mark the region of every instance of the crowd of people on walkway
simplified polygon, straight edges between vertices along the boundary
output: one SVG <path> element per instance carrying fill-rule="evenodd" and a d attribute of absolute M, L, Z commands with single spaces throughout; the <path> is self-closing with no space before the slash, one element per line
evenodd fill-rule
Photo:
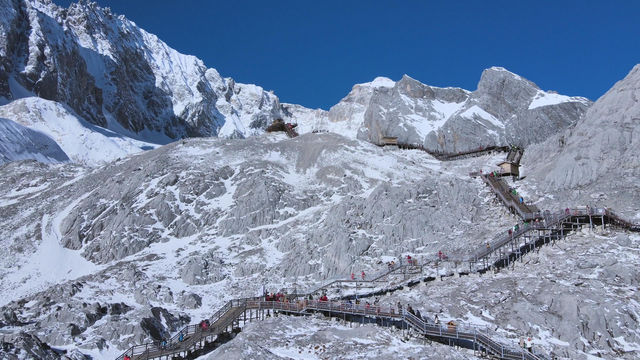
<path fill-rule="evenodd" d="M 275 293 L 266 293 L 266 291 L 264 295 L 264 300 L 266 301 L 270 301 L 285 302 L 287 301 L 287 297 L 285 293 L 281 292 Z"/>

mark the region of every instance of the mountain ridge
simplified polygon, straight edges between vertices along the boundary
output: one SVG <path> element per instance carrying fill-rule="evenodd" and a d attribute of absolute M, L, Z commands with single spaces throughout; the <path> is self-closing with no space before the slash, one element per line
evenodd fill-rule
<path fill-rule="evenodd" d="M 196 56 L 181 54 L 122 15 L 117 15 L 93 2 L 74 3 L 66 10 L 46 0 L 3 0 L 4 15 L 0 30 L 5 35 L 0 42 L 0 98 L 3 104 L 16 99 L 35 96 L 65 104 L 83 120 L 126 136 L 161 144 L 187 137 L 208 137 L 242 138 L 258 135 L 277 117 L 298 123 L 300 132 L 333 131 L 349 137 L 379 143 L 382 136 L 398 136 L 401 141 L 419 144 L 431 150 L 449 152 L 464 151 L 481 146 L 516 144 L 526 146 L 562 129 L 580 118 L 590 103 L 581 98 L 548 95 L 531 82 L 498 66 L 483 71 L 477 91 L 449 87 L 443 88 L 426 85 L 405 74 L 398 82 L 381 76 L 368 83 L 356 84 L 345 98 L 328 110 L 310 109 L 294 104 L 281 104 L 276 95 L 256 85 L 236 83 L 232 78 L 223 78 L 216 69 L 207 67 Z M 523 109 L 531 97 L 538 97 L 538 106 Z M 532 136 L 528 136 L 527 127 L 537 129 Z M 19 115 L 4 114 L 14 122 Z M 517 110 L 510 104 L 523 103 Z"/>

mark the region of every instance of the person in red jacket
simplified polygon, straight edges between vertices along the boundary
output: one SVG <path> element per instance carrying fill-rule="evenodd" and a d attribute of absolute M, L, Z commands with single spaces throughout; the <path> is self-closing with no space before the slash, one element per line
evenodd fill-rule
<path fill-rule="evenodd" d="M 362 280 L 365 280 L 365 273 L 363 270 L 361 274 Z"/>

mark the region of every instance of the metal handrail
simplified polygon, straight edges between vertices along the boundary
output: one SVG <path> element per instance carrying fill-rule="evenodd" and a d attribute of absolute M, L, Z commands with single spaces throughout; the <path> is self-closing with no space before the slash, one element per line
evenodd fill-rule
<path fill-rule="evenodd" d="M 476 327 L 470 327 L 458 324 L 452 325 L 446 325 L 430 324 L 405 310 L 403 312 L 403 318 L 407 324 L 411 326 L 420 333 L 427 336 L 472 340 L 475 342 L 479 342 L 488 350 L 494 354 L 505 358 L 514 355 L 518 358 L 535 360 L 539 358 L 533 354 L 529 353 L 518 347 L 511 346 L 502 344 L 494 340 L 489 336 L 487 331 L 481 331 Z"/>
<path fill-rule="evenodd" d="M 479 156 L 495 151 L 500 151 L 505 152 L 509 150 L 509 147 L 505 146 L 490 146 L 473 150 L 463 151 L 465 152 L 449 153 L 441 151 L 430 150 L 425 147 L 421 144 L 411 143 L 405 143 L 399 142 L 395 144 L 398 148 L 405 149 L 415 149 L 423 151 L 428 153 L 437 159 L 442 161 L 459 159 L 468 157 L 473 156 Z M 390 145 L 388 144 L 377 144 L 380 146 Z"/>
<path fill-rule="evenodd" d="M 477 262 L 478 260 L 487 256 L 521 236 L 531 231 L 543 228 L 559 230 L 563 223 L 574 216 L 605 215 L 611 218 L 616 216 L 605 208 L 589 208 L 568 208 L 555 213 L 546 212 L 542 213 L 542 218 L 545 223 L 525 223 L 521 225 L 518 231 L 514 231 L 510 234 L 502 232 L 489 242 L 489 247 L 481 247 L 473 254 L 465 259 L 466 262 Z M 625 226 L 630 228 L 630 225 Z"/>
<path fill-rule="evenodd" d="M 507 185 L 500 179 L 496 177 L 490 176 L 490 174 L 483 174 L 481 177 L 498 196 L 507 207 L 514 209 L 523 220 L 533 220 L 540 217 L 540 212 L 535 205 L 528 205 L 524 203 L 520 203 L 514 195 L 510 193 Z"/>
<path fill-rule="evenodd" d="M 303 291 L 298 292 L 298 289 L 287 289 L 290 290 L 294 290 L 288 292 L 288 295 L 301 296 L 307 296 L 312 295 L 323 289 L 330 287 L 335 284 L 344 283 L 366 283 L 379 282 L 381 278 L 396 272 L 402 269 L 416 267 L 422 269 L 424 264 L 419 265 L 397 264 L 393 268 L 389 269 L 389 268 L 378 272 L 368 279 L 363 280 L 353 279 L 355 280 L 347 279 L 334 279 L 329 282 L 317 287 L 313 287 Z"/>

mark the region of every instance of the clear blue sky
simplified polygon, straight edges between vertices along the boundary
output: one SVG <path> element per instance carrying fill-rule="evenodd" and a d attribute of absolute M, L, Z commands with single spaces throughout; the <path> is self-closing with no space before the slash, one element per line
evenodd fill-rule
<path fill-rule="evenodd" d="M 520 1 L 426 1 L 350 1 L 344 0 L 252 1 L 96 0 L 99 4 L 127 17 L 180 52 L 197 56 L 209 67 L 214 67 L 224 76 L 243 83 L 254 83 L 274 92 L 282 101 L 327 109 L 346 95 L 354 84 L 373 80 L 376 76 L 385 76 L 397 81 L 404 73 L 426 84 L 437 86 L 456 86 L 475 91 L 482 70 L 492 66 L 502 66 L 529 79 L 545 90 L 555 90 L 563 94 L 585 96 L 595 100 L 626 75 L 640 60 L 640 0 Z M 67 7 L 70 0 L 53 0 Z"/>

